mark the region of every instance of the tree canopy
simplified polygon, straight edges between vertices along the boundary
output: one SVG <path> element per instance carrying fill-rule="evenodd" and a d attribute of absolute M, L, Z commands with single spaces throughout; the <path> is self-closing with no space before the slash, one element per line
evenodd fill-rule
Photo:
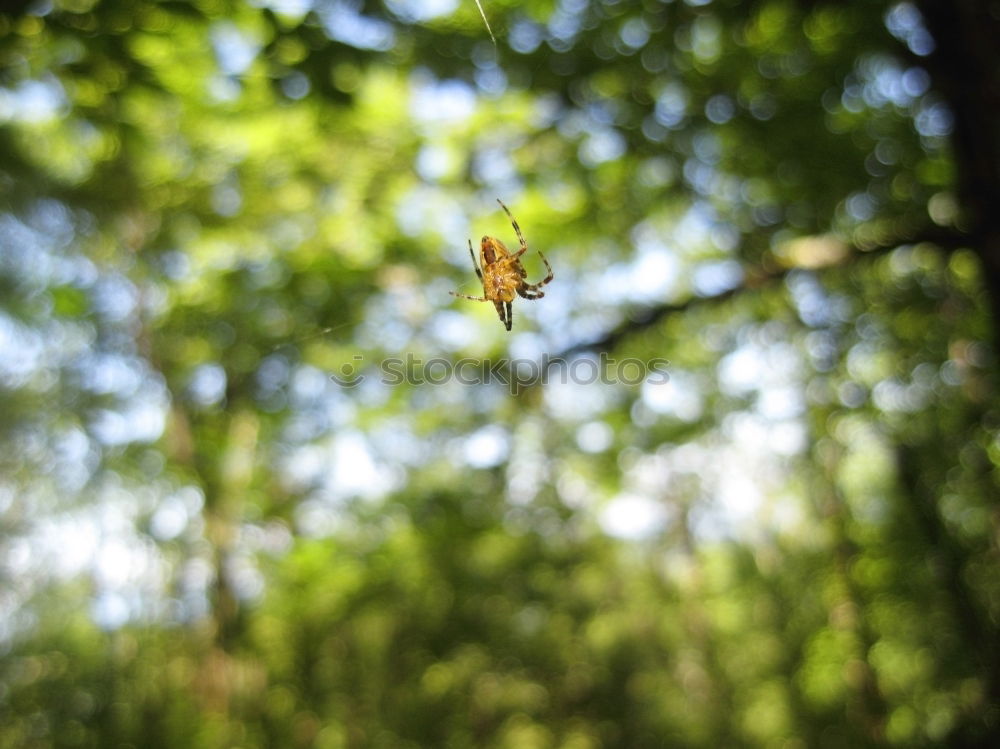
<path fill-rule="evenodd" d="M 1000 740 L 1000 563 L 998 557 L 997 320 L 1000 298 L 1000 15 L 986 3 L 793 0 L 543 0 L 522 3 L 466 0 L 38 0 L 0 10 L 0 747 L 660 747 L 989 746 Z M 510 333 L 486 305 L 450 296 L 483 292 L 468 252 L 486 235 L 519 248 L 501 199 L 528 242 L 522 261 L 529 283 L 555 272 L 542 300 L 515 299 Z"/>

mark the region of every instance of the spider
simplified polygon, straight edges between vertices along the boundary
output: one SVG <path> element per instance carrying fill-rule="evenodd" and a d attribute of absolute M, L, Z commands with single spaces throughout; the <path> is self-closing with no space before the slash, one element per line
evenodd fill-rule
<path fill-rule="evenodd" d="M 516 221 L 499 197 L 497 201 L 509 217 L 520 244 L 520 249 L 512 254 L 497 238 L 483 236 L 481 240 L 479 264 L 477 265 L 470 238 L 469 249 L 475 270 L 483 287 L 483 296 L 476 297 L 451 291 L 452 296 L 483 302 L 493 302 L 499 317 L 508 332 L 512 326 L 512 302 L 515 292 L 524 299 L 532 300 L 542 298 L 545 294 L 539 289 L 553 280 L 554 275 L 550 265 L 542 253 L 538 252 L 549 273 L 539 283 L 531 284 L 526 282 L 526 272 L 519 259 L 529 249 Z"/>

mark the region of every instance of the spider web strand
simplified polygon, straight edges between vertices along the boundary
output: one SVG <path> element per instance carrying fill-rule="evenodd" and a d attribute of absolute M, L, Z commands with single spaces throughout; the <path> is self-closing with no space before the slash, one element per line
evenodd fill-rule
<path fill-rule="evenodd" d="M 489 23 L 483 8 L 479 0 L 475 0 L 475 2 L 490 36 L 494 46 L 497 46 L 497 42 Z"/>

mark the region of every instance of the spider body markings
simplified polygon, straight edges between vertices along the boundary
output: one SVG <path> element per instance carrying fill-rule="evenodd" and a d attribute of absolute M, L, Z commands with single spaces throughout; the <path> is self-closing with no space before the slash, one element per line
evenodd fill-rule
<path fill-rule="evenodd" d="M 475 271 L 483 287 L 483 295 L 477 297 L 450 291 L 453 296 L 483 302 L 492 302 L 505 329 L 510 331 L 512 326 L 512 302 L 516 294 L 527 300 L 541 299 L 545 294 L 540 288 L 553 280 L 554 275 L 550 265 L 542 253 L 537 251 L 547 270 L 547 275 L 539 282 L 532 284 L 526 282 L 527 274 L 519 258 L 529 250 L 527 244 L 516 221 L 502 201 L 497 201 L 510 219 L 521 248 L 514 252 L 509 251 L 500 240 L 487 236 L 482 236 L 478 266 L 470 238 L 469 249 Z"/>

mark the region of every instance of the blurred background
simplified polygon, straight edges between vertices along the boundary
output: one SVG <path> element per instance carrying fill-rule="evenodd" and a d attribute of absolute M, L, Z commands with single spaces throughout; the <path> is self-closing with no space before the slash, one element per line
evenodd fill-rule
<path fill-rule="evenodd" d="M 997 2 L 766 0 L 481 0 L 495 43 L 474 0 L 30 0 L 0 11 L 0 747 L 443 747 L 464 748 L 983 746 L 1000 743 L 1000 595 L 996 311 L 1000 288 L 1000 6 Z M 542 301 L 515 300 L 512 332 L 505 331 L 492 306 L 449 296 L 481 293 L 466 246 L 487 234 L 518 246 L 498 197 L 512 210 L 531 249 L 522 257 L 530 282 L 543 277 L 542 249 L 556 274 Z M 459 381 L 444 374 L 459 361 L 550 375 L 521 383 Z M 385 377 L 384 361 L 402 360 L 410 377 Z"/>

